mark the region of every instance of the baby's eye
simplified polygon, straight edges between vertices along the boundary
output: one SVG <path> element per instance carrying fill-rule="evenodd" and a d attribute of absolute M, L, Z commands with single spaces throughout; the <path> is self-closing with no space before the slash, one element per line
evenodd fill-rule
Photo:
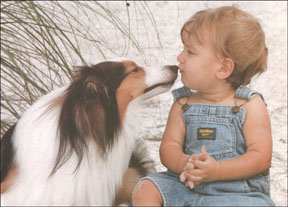
<path fill-rule="evenodd" d="M 187 50 L 188 54 L 193 55 L 194 54 L 191 50 Z"/>

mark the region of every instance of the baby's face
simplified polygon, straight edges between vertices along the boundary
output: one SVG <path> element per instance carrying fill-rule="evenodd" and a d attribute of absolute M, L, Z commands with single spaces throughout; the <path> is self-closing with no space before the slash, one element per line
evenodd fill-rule
<path fill-rule="evenodd" d="M 190 35 L 186 32 L 183 32 L 183 36 L 182 38 L 184 43 L 184 47 L 182 52 L 178 55 L 177 59 L 179 62 L 179 68 L 181 75 L 181 79 L 184 85 L 189 88 L 196 90 L 208 90 L 214 87 L 217 80 L 216 75 L 217 70 L 221 67 L 221 63 L 220 59 L 216 57 L 215 51 L 212 45 L 211 38 L 210 34 L 208 30 L 203 29 L 198 37 L 202 38 L 198 41 L 195 35 Z"/>

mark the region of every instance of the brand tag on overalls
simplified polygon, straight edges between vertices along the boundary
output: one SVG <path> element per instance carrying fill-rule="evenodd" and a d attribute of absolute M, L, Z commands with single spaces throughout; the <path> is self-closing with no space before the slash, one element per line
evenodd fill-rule
<path fill-rule="evenodd" d="M 216 128 L 198 128 L 197 135 L 197 139 L 200 140 L 204 139 L 211 140 L 215 140 L 216 138 Z"/>

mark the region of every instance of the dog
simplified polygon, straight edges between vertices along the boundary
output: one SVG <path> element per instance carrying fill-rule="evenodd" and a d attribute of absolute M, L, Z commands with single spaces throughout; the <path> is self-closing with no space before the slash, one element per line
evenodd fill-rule
<path fill-rule="evenodd" d="M 55 90 L 42 97 L 31 106 L 16 123 L 6 133 L 1 140 L 1 205 L 5 206 L 28 205 L 44 205 L 48 206 L 55 205 L 78 206 L 83 205 L 87 206 L 92 205 L 105 206 L 118 205 L 122 203 L 128 203 L 131 198 L 131 192 L 138 179 L 154 171 L 153 161 L 149 158 L 149 154 L 141 142 L 136 140 L 141 123 L 137 115 L 137 111 L 144 101 L 154 96 L 168 91 L 174 83 L 177 77 L 177 66 L 147 67 L 142 67 L 129 60 L 122 61 L 105 61 L 92 66 L 74 67 L 75 72 L 71 84 Z"/>

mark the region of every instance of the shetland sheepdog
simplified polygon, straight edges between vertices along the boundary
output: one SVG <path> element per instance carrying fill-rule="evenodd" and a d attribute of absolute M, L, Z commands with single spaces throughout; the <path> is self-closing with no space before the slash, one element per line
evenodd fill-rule
<path fill-rule="evenodd" d="M 87 206 L 91 205 L 108 206 L 129 203 L 132 189 L 139 178 L 154 171 L 153 163 L 142 143 L 136 140 L 141 124 L 137 112 L 143 101 L 170 89 L 177 77 L 177 66 L 167 66 L 146 68 L 137 65 L 134 61 L 105 61 L 93 66 L 77 67 L 71 84 L 55 90 L 36 101 L 23 115 L 14 126 L 8 130 L 1 140 L 1 206 L 34 205 L 78 206 L 83 205 Z"/>

